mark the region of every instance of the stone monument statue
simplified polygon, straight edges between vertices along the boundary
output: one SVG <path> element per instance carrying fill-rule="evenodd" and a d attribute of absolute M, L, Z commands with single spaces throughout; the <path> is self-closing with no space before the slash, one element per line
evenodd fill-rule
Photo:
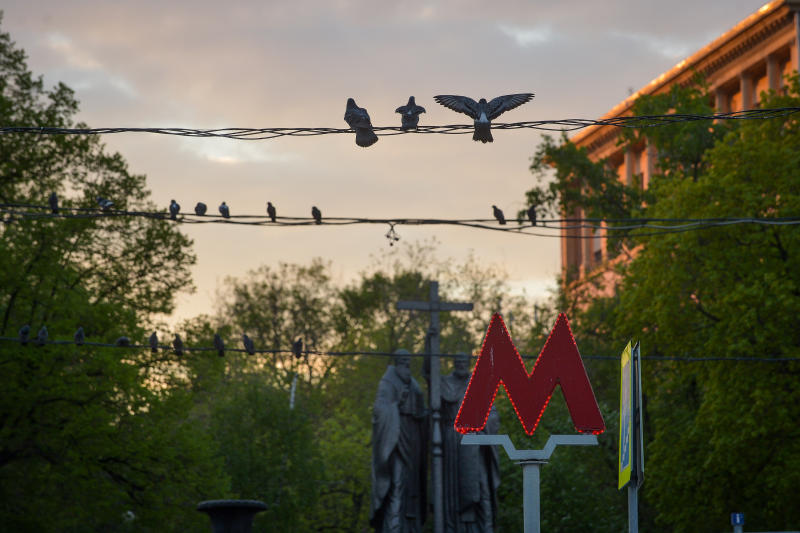
<path fill-rule="evenodd" d="M 372 458 L 372 489 L 370 513 L 370 524 L 379 533 L 421 533 L 427 508 L 426 476 L 428 419 L 421 390 L 410 370 L 410 357 L 406 350 L 397 350 L 394 357 L 394 364 L 389 366 L 379 384 L 373 409 Z"/>
<path fill-rule="evenodd" d="M 446 533 L 484 533 L 494 531 L 497 506 L 497 491 L 500 481 L 498 453 L 494 446 L 461 446 L 462 435 L 454 430 L 454 422 L 457 415 L 470 378 L 469 355 L 459 355 L 454 360 L 454 371 L 441 379 L 441 402 L 443 443 L 444 527 Z M 499 428 L 499 415 L 493 405 L 484 432 L 491 434 L 496 433 Z"/>

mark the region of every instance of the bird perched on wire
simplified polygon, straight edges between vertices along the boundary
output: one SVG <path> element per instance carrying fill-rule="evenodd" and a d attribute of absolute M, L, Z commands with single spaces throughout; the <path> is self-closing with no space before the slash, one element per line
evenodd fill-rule
<path fill-rule="evenodd" d="M 224 357 L 224 353 L 225 347 L 224 343 L 221 337 L 218 333 L 215 333 L 213 340 L 214 347 L 217 349 L 219 357 Z"/>
<path fill-rule="evenodd" d="M 74 335 L 74 341 L 76 345 L 80 346 L 84 344 L 85 340 L 85 336 L 84 331 L 82 327 L 79 327 L 76 331 Z"/>
<path fill-rule="evenodd" d="M 19 340 L 22 345 L 26 345 L 29 341 L 31 327 L 29 325 L 24 325 L 18 330 Z"/>
<path fill-rule="evenodd" d="M 356 136 L 356 145 L 363 147 L 369 147 L 378 141 L 378 136 L 374 133 L 370 118 L 366 109 L 357 106 L 353 98 L 348 98 L 346 106 L 346 110 L 344 115 L 344 119 L 351 128 L 355 130 Z"/>
<path fill-rule="evenodd" d="M 440 104 L 450 109 L 467 115 L 474 119 L 474 129 L 473 140 L 485 143 L 493 141 L 491 130 L 491 121 L 497 118 L 504 112 L 515 108 L 529 101 L 534 97 L 533 92 L 500 96 L 495 98 L 488 102 L 483 97 L 477 102 L 468 97 L 455 95 L 440 95 L 434 96 L 434 100 Z"/>
<path fill-rule="evenodd" d="M 416 130 L 418 128 L 419 114 L 426 112 L 424 108 L 416 104 L 414 96 L 410 96 L 407 104 L 403 106 L 398 107 L 395 112 L 401 114 L 401 129 L 406 131 L 412 129 Z"/>
<path fill-rule="evenodd" d="M 292 343 L 292 350 L 293 354 L 296 358 L 300 358 L 302 356 L 303 346 L 303 342 L 301 338 L 298 338 L 297 340 Z"/>
<path fill-rule="evenodd" d="M 206 204 L 202 202 L 198 202 L 195 207 L 194 210 L 197 216 L 202 216 L 207 212 L 207 206 Z"/>
<path fill-rule="evenodd" d="M 316 206 L 312 206 L 312 210 L 311 212 L 316 224 L 321 224 L 322 222 L 322 217 L 321 212 Z"/>
<path fill-rule="evenodd" d="M 37 346 L 43 346 L 47 342 L 48 338 L 48 332 L 47 327 L 43 325 L 37 334 L 35 341 Z"/>
<path fill-rule="evenodd" d="M 117 338 L 115 342 L 115 346 L 120 347 L 127 347 L 131 345 L 129 337 L 125 336 L 120 336 L 122 337 Z"/>
<path fill-rule="evenodd" d="M 253 341 L 249 337 L 248 335 L 244 334 L 242 336 L 242 340 L 245 351 L 250 355 L 255 355 L 255 349 Z"/>
<path fill-rule="evenodd" d="M 172 199 L 169 206 L 170 217 L 172 220 L 176 220 L 178 215 L 180 211 L 180 205 L 173 199 Z"/>
<path fill-rule="evenodd" d="M 157 333 L 154 331 L 150 336 L 148 340 L 151 351 L 151 353 L 157 353 L 158 351 L 158 340 Z"/>
<path fill-rule="evenodd" d="M 537 217 L 536 210 L 535 206 L 531 205 L 527 210 L 527 215 L 529 220 L 533 226 L 537 226 Z"/>
<path fill-rule="evenodd" d="M 230 218 L 230 215 L 229 208 L 224 200 L 219 207 L 219 211 L 224 218 Z"/>
<path fill-rule="evenodd" d="M 184 346 L 181 338 L 178 334 L 174 334 L 174 339 L 172 344 L 176 355 L 180 356 L 184 356 Z"/>
<path fill-rule="evenodd" d="M 496 206 L 497 205 L 492 205 L 493 213 L 494 217 L 498 220 L 499 224 L 504 225 L 506 224 L 506 222 L 503 211 Z"/>
<path fill-rule="evenodd" d="M 273 204 L 269 201 L 267 203 L 267 213 L 273 223 L 276 222 L 276 209 Z"/>
<path fill-rule="evenodd" d="M 98 196 L 97 195 L 96 200 L 98 204 L 103 211 L 108 211 L 114 206 L 114 202 L 110 200 Z"/>
<path fill-rule="evenodd" d="M 49 197 L 48 199 L 49 205 L 51 209 L 52 214 L 58 214 L 59 210 L 58 201 L 58 197 L 56 193 L 52 192 Z"/>

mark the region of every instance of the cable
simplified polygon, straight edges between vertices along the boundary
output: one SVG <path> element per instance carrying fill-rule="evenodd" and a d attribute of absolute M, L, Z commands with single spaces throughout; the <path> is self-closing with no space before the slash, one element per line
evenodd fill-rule
<path fill-rule="evenodd" d="M 573 239 L 592 239 L 600 235 L 584 234 L 560 234 L 561 231 L 590 229 L 597 233 L 604 233 L 605 238 L 645 237 L 735 225 L 792 226 L 800 225 L 800 217 L 765 218 L 745 217 L 688 219 L 684 218 L 670 219 L 666 218 L 598 219 L 540 219 L 537 224 L 501 225 L 494 219 L 379 218 L 351 217 L 324 217 L 322 225 L 343 226 L 365 224 L 386 224 L 391 228 L 386 236 L 392 243 L 400 238 L 394 230 L 395 225 L 450 225 L 539 237 L 551 237 Z M 59 213 L 52 213 L 49 206 L 34 204 L 10 203 L 0 203 L 0 215 L 6 215 L 0 221 L 7 224 L 20 220 L 111 218 L 118 217 L 139 217 L 170 221 L 170 215 L 165 212 L 130 211 L 124 210 L 105 210 L 97 208 L 59 207 Z M 200 216 L 192 213 L 179 213 L 173 222 L 184 224 L 221 224 L 287 227 L 319 225 L 312 217 L 277 216 L 273 223 L 268 215 L 231 215 L 227 217 L 209 214 Z M 638 233 L 637 230 L 657 230 Z M 620 236 L 614 232 L 629 232 Z M 615 223 L 624 224 L 619 226 L 609 225 Z M 17 211 L 18 207 L 28 211 Z M 550 234 L 540 231 L 554 231 Z"/>
<path fill-rule="evenodd" d="M 739 362 L 762 363 L 785 363 L 800 362 L 800 357 L 698 357 L 668 356 L 642 356 L 643 360 L 692 363 L 699 362 Z M 131 350 L 151 350 L 151 345 L 129 344 L 122 345 L 114 343 L 83 342 L 79 344 L 72 340 L 47 340 L 38 342 L 42 345 L 56 345 L 60 346 L 73 345 Z M 392 357 L 397 355 L 393 352 L 367 351 L 337 351 L 303 350 L 302 356 L 312 355 L 330 357 L 350 357 L 355 356 L 378 357 Z M 297 355 L 293 349 L 255 349 L 252 353 L 270 355 Z M 184 346 L 181 351 L 188 352 L 218 352 L 220 348 L 203 346 Z M 440 353 L 436 354 L 420 353 L 404 354 L 411 357 L 424 357 L 433 355 L 445 358 L 454 358 L 463 356 L 463 354 Z M 587 355 L 580 355 L 583 360 L 602 360 L 619 361 L 621 356 Z M 246 348 L 231 348 L 225 347 L 223 351 L 228 352 L 248 353 Z M 23 343 L 18 337 L 0 337 L 0 341 Z M 158 344 L 158 350 L 168 352 L 174 351 L 173 347 L 169 345 Z M 521 354 L 522 359 L 533 360 L 537 359 L 539 355 Z M 33 338 L 25 341 L 26 344 L 37 345 L 37 340 Z M 478 358 L 472 354 L 471 358 Z"/>
<path fill-rule="evenodd" d="M 353 134 L 355 130 L 348 128 L 313 127 L 233 128 L 199 129 L 171 127 L 126 127 L 80 128 L 42 127 L 9 126 L 0 128 L 0 135 L 20 133 L 25 134 L 54 135 L 97 135 L 123 133 L 149 133 L 163 135 L 209 138 L 224 138 L 242 140 L 265 140 L 289 136 L 301 137 L 334 134 Z M 754 109 L 724 113 L 704 114 L 675 114 L 613 117 L 595 120 L 591 119 L 561 119 L 492 124 L 492 129 L 503 130 L 532 129 L 546 131 L 574 131 L 593 126 L 609 126 L 623 128 L 649 128 L 687 122 L 710 120 L 760 120 L 784 117 L 800 112 L 800 106 L 768 109 Z M 470 134 L 474 132 L 474 125 L 463 125 L 420 125 L 416 130 L 403 130 L 401 126 L 373 127 L 375 132 L 382 136 L 410 134 Z"/>

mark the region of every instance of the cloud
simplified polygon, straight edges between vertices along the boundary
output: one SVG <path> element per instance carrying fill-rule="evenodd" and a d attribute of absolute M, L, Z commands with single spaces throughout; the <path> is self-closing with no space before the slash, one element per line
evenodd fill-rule
<path fill-rule="evenodd" d="M 502 33 L 514 40 L 518 46 L 525 48 L 534 45 L 542 44 L 554 40 L 555 34 L 550 28 L 545 26 L 539 27 L 520 27 L 503 24 L 498 24 L 498 27 Z"/>
<path fill-rule="evenodd" d="M 280 163 L 295 162 L 300 158 L 297 154 L 289 152 L 285 153 L 275 153 L 266 146 L 267 141 L 248 141 L 213 138 L 204 139 L 190 138 L 184 138 L 180 146 L 182 150 L 189 153 L 195 157 L 211 162 L 226 165 L 235 165 L 247 163 Z"/>
<path fill-rule="evenodd" d="M 633 44 L 645 47 L 652 52 L 669 59 L 674 60 L 685 58 L 698 48 L 704 44 L 704 42 L 689 42 L 685 39 L 677 40 L 661 37 L 649 34 L 617 31 L 612 31 L 608 34 L 614 38 L 631 42 Z"/>

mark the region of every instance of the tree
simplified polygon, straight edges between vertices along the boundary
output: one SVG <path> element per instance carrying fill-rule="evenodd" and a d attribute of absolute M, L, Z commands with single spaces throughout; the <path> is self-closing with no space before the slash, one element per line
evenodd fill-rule
<path fill-rule="evenodd" d="M 537 171 L 546 163 L 557 164 L 556 180 L 549 188 L 552 209 L 578 208 L 604 216 L 679 218 L 755 217 L 771 219 L 772 225 L 736 225 L 643 238 L 627 235 L 628 261 L 618 263 L 618 277 L 610 297 L 597 298 L 597 292 L 581 290 L 590 280 L 566 285 L 563 298 L 574 305 L 575 331 L 580 344 L 583 336 L 617 353 L 630 337 L 640 337 L 645 355 L 716 357 L 724 360 L 690 364 L 644 361 L 647 477 L 643 497 L 646 520 L 654 520 L 647 530 L 711 531 L 725 528 L 729 511 L 743 510 L 756 530 L 795 528 L 800 518 L 793 503 L 800 449 L 795 445 L 799 364 L 795 362 L 777 363 L 758 362 L 767 357 L 799 358 L 800 350 L 796 319 L 799 303 L 797 266 L 800 238 L 795 228 L 781 225 L 781 217 L 796 217 L 800 211 L 800 186 L 796 177 L 800 131 L 796 117 L 788 116 L 776 119 L 713 124 L 698 122 L 639 130 L 624 136 L 622 142 L 652 142 L 660 154 L 659 172 L 652 176 L 645 204 L 633 202 L 620 211 L 620 199 L 606 199 L 597 192 L 613 187 L 622 198 L 633 197 L 613 174 L 581 182 L 578 168 L 600 176 L 603 161 L 594 162 L 567 142 L 545 144 Z M 708 114 L 711 99 L 702 83 L 693 87 L 675 88 L 668 94 L 640 97 L 633 110 L 638 115 L 678 112 Z M 800 88 L 795 75 L 782 93 L 762 93 L 761 107 L 797 107 L 800 102 Z M 545 189 L 540 185 L 528 197 L 539 198 Z"/>
<path fill-rule="evenodd" d="M 225 494 L 228 483 L 206 440 L 199 438 L 200 427 L 186 418 L 191 404 L 186 393 L 171 386 L 182 379 L 174 355 L 48 344 L 42 347 L 4 342 L 0 357 L 3 391 L 0 395 L 0 519 L 10 530 L 79 531 L 135 529 L 140 530 L 184 530 L 204 523 L 193 509 L 198 500 Z M 153 314 L 171 312 L 176 291 L 190 288 L 189 268 L 194 261 L 189 240 L 165 220 L 125 217 L 48 218 L 24 217 L 15 212 L 15 205 L 44 205 L 50 193 L 58 193 L 61 210 L 69 207 L 96 208 L 98 195 L 113 200 L 116 208 L 152 211 L 144 176 L 130 173 L 121 155 L 107 152 L 96 136 L 0 135 L 0 199 L 3 219 L 0 229 L 0 336 L 16 336 L 18 328 L 28 324 L 34 333 L 46 325 L 51 338 L 70 338 L 80 325 L 89 340 L 110 342 L 122 335 L 143 339 L 145 324 L 153 321 Z M 0 32 L 0 121 L 4 126 L 47 127 L 83 127 L 72 119 L 79 106 L 71 90 L 61 83 L 50 90 L 27 69 L 24 51 L 17 49 L 7 33 Z"/>

